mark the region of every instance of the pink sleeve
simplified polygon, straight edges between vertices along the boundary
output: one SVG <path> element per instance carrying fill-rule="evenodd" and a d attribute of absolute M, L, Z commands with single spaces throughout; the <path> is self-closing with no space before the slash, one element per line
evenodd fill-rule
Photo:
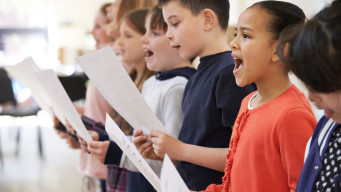
<path fill-rule="evenodd" d="M 93 119 L 98 122 L 105 123 L 105 117 L 107 112 L 110 116 L 112 112 L 112 108 L 111 106 L 105 99 L 93 84 L 90 82 L 87 89 L 85 104 L 84 111 L 84 115 Z"/>

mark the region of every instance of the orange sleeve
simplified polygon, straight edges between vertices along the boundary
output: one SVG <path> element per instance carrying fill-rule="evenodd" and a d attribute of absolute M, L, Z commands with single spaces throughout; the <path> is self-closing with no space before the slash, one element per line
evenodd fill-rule
<path fill-rule="evenodd" d="M 282 159 L 283 166 L 287 174 L 288 178 L 288 185 L 291 191 L 295 191 L 296 186 L 304 161 L 304 156 L 306 144 L 311 136 L 313 132 L 313 130 L 317 123 L 315 116 L 309 110 L 302 108 L 297 108 L 288 111 L 284 114 L 282 119 L 279 121 L 277 133 L 278 139 L 278 143 Z"/>
<path fill-rule="evenodd" d="M 222 188 L 223 190 L 223 185 L 222 184 L 220 185 L 212 184 L 210 185 L 206 188 L 207 189 L 200 192 L 221 192 Z"/>

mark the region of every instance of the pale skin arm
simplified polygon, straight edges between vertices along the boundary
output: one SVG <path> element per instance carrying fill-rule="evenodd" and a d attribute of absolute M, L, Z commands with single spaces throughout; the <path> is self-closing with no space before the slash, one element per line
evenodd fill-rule
<path fill-rule="evenodd" d="M 142 155 L 146 156 L 153 156 L 151 150 L 151 144 L 155 154 L 163 159 L 166 152 L 172 160 L 184 161 L 219 171 L 224 172 L 227 150 L 228 152 L 228 148 L 212 148 L 193 145 L 184 143 L 175 138 L 168 135 L 164 133 L 159 131 L 154 130 L 150 132 L 151 141 L 148 141 L 146 136 L 136 135 L 139 136 L 134 139 L 135 146 L 136 145 Z"/>

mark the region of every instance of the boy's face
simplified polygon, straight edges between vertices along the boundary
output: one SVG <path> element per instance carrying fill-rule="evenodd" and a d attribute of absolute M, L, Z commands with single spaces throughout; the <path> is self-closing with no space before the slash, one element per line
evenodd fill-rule
<path fill-rule="evenodd" d="M 329 93 L 322 93 L 309 90 L 309 99 L 314 103 L 317 108 L 325 111 L 324 114 L 327 118 L 331 118 L 336 122 L 339 124 L 341 123 L 341 91 Z"/>
<path fill-rule="evenodd" d="M 172 0 L 167 3 L 162 7 L 163 15 L 164 19 L 167 24 L 168 28 L 166 35 L 170 42 L 170 45 L 177 50 L 182 58 L 187 59 L 193 58 L 200 55 L 202 51 L 205 46 L 201 41 L 202 37 L 203 25 L 201 15 L 196 16 L 192 14 L 190 10 L 184 7 L 179 0 Z"/>
<path fill-rule="evenodd" d="M 151 21 L 151 16 L 148 16 L 146 20 L 146 33 L 141 39 L 143 46 L 143 48 L 146 54 L 145 59 L 149 70 L 158 72 L 162 72 L 170 70 L 172 68 L 172 64 L 176 61 L 179 56 L 176 50 L 169 45 L 169 42 L 164 31 L 161 29 L 152 29 L 150 25 Z"/>

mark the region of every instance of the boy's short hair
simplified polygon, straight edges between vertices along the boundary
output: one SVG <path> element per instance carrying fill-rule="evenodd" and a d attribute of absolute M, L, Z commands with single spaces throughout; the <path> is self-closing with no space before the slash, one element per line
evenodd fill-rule
<path fill-rule="evenodd" d="M 190 10 L 193 15 L 198 15 L 201 11 L 205 9 L 209 9 L 213 11 L 217 16 L 219 24 L 222 29 L 227 30 L 228 26 L 229 18 L 229 8 L 230 10 L 229 0 L 178 0 L 184 7 Z M 159 0 L 158 3 L 159 7 L 161 7 L 167 3 L 171 1 L 176 1 L 174 0 Z"/>

